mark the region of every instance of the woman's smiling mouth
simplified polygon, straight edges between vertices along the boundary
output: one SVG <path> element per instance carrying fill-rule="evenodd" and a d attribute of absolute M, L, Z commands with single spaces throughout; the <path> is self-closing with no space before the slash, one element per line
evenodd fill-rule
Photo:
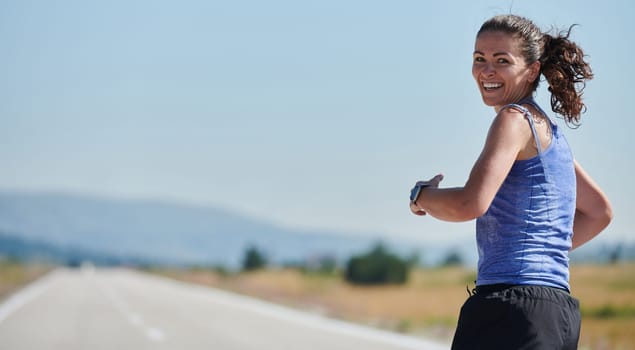
<path fill-rule="evenodd" d="M 495 90 L 503 86 L 503 84 L 501 83 L 482 83 L 484 90 L 489 91 Z"/>

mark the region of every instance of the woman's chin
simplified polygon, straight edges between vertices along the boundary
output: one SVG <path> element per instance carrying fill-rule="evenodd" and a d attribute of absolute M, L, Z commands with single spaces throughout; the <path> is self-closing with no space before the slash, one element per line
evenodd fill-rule
<path fill-rule="evenodd" d="M 490 107 L 494 107 L 498 105 L 498 100 L 490 98 L 491 97 L 483 96 L 482 94 L 482 99 L 485 105 Z"/>

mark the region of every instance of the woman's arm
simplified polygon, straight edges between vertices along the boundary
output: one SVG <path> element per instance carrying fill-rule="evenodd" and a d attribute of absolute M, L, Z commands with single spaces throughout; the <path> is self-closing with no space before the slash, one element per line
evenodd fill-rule
<path fill-rule="evenodd" d="M 530 128 L 523 114 L 513 109 L 505 109 L 498 114 L 491 126 L 482 152 L 475 164 L 464 187 L 442 189 L 432 186 L 424 189 L 416 202 L 411 205 L 412 212 L 418 215 L 428 214 L 436 218 L 447 221 L 467 221 L 479 217 L 485 213 L 520 152 L 532 136 Z"/>
<path fill-rule="evenodd" d="M 573 241 L 571 250 L 575 249 L 592 239 L 604 229 L 611 222 L 613 215 L 611 205 L 608 199 L 597 184 L 593 180 L 584 170 L 577 161 L 575 161 L 576 183 L 576 209 L 573 227 Z"/>

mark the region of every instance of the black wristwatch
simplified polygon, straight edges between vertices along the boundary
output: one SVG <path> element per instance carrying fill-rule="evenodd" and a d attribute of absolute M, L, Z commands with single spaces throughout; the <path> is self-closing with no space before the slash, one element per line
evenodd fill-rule
<path fill-rule="evenodd" d="M 418 182 L 415 186 L 411 191 L 410 196 L 410 201 L 415 203 L 423 189 L 429 186 L 429 182 L 425 181 L 421 181 L 423 182 Z"/>

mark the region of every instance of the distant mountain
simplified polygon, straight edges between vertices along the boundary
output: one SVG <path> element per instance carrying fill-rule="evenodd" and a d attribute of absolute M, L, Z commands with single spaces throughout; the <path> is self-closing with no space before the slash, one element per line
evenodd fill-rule
<path fill-rule="evenodd" d="M 97 265 L 122 265 L 145 266 L 156 263 L 150 260 L 139 258 L 132 256 L 117 256 L 113 254 L 92 251 L 85 249 L 70 247 L 62 247 L 34 240 L 26 239 L 12 235 L 0 233 L 0 259 L 9 259 L 21 261 L 52 263 L 61 264 L 69 266 L 80 266 L 84 261 L 89 261 Z"/>
<path fill-rule="evenodd" d="M 369 248 L 379 238 L 345 235 L 332 232 L 311 232 L 283 228 L 268 222 L 254 219 L 241 214 L 217 208 L 182 205 L 156 201 L 128 200 L 59 194 L 0 192 L 0 243 L 3 247 L 0 253 L 8 247 L 17 247 L 19 251 L 46 252 L 54 257 L 67 254 L 80 257 L 93 256 L 124 261 L 136 259 L 153 263 L 174 264 L 217 264 L 233 267 L 239 266 L 245 250 L 248 246 L 256 246 L 277 262 L 301 261 L 312 256 L 329 255 L 340 259 Z"/>
<path fill-rule="evenodd" d="M 342 232 L 328 232 L 297 230 L 281 227 L 266 221 L 254 219 L 242 214 L 223 209 L 146 200 L 130 200 L 62 194 L 9 192 L 0 192 L 0 255 L 29 259 L 41 258 L 58 262 L 75 263 L 82 260 L 91 260 L 96 263 L 113 264 L 221 265 L 230 268 L 238 268 L 247 248 L 254 245 L 274 263 L 304 262 L 325 257 L 333 258 L 342 263 L 352 255 L 365 252 L 380 240 L 399 255 L 421 254 L 423 264 L 440 264 L 451 254 L 459 254 L 466 264 L 474 266 L 476 262 L 475 242 L 470 241 L 443 245 L 418 243 L 404 240 L 389 240 L 384 237 L 353 235 Z M 618 242 L 607 244 L 593 242 L 571 253 L 572 263 L 590 262 L 605 263 L 615 260 L 635 260 L 635 243 Z"/>

